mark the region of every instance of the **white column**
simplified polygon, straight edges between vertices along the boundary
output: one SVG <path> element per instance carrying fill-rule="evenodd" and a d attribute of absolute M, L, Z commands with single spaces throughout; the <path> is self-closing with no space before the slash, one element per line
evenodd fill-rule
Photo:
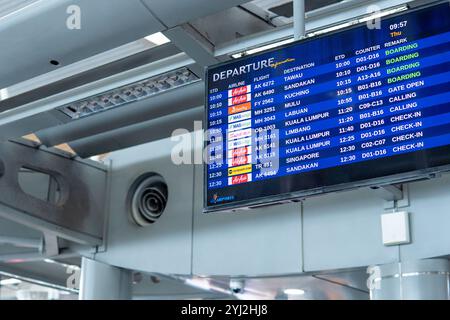
<path fill-rule="evenodd" d="M 80 300 L 129 300 L 132 296 L 132 271 L 112 266 L 89 259 L 83 257 L 82 260 L 80 284 Z"/>
<path fill-rule="evenodd" d="M 305 35 L 305 0 L 293 0 L 293 21 L 294 35 L 294 39 L 297 40 L 302 39 Z"/>

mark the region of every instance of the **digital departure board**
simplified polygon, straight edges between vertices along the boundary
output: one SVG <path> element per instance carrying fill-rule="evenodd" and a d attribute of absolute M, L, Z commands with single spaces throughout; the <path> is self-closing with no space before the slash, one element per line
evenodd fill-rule
<path fill-rule="evenodd" d="M 338 32 L 304 40 L 279 48 L 209 68 L 207 72 L 207 162 L 205 170 L 205 212 L 253 206 L 291 199 L 304 195 L 374 183 L 394 177 L 410 176 L 446 169 L 450 162 L 450 7 L 448 2 L 437 4 L 381 19 L 378 29 L 362 24 Z"/>

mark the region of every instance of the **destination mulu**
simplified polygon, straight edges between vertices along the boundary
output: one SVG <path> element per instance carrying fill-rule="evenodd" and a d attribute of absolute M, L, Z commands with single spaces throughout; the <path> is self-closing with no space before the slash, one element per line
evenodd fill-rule
<path fill-rule="evenodd" d="M 284 105 L 285 108 L 289 108 L 296 107 L 301 105 L 301 101 L 299 100 L 294 100 L 296 101 L 286 102 Z"/>

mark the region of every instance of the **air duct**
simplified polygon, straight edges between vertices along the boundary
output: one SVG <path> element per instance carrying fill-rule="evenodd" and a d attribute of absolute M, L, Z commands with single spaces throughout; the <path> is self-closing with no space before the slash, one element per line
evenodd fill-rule
<path fill-rule="evenodd" d="M 53 146 L 106 132 L 145 121 L 158 118 L 192 108 L 203 104 L 204 96 L 204 85 L 202 81 L 197 82 L 177 88 L 176 90 L 171 90 L 163 92 L 148 99 L 134 100 L 119 107 L 102 112 L 95 113 L 90 116 L 72 121 L 66 124 L 38 131 L 35 134 L 45 146 Z M 128 91 L 123 93 L 126 96 Z"/>
<path fill-rule="evenodd" d="M 148 173 L 141 176 L 134 182 L 129 191 L 128 202 L 130 216 L 133 222 L 142 227 L 155 223 L 163 213 L 167 204 L 168 198 L 168 187 L 164 180 L 160 175 L 153 173 Z"/>
<path fill-rule="evenodd" d="M 70 147 L 82 158 L 87 158 L 96 155 L 127 148 L 137 145 L 170 137 L 175 130 L 181 128 L 190 131 L 194 131 L 194 121 L 202 121 L 204 114 L 204 107 L 201 106 L 174 114 L 143 122 L 133 125 L 102 133 L 101 134 L 69 142 Z"/>

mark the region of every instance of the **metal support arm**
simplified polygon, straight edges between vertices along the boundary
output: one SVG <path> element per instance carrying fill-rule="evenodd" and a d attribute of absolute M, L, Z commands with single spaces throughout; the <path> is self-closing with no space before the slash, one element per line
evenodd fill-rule
<path fill-rule="evenodd" d="M 294 0 L 293 3 L 293 16 L 294 22 L 293 20 L 294 28 L 294 40 L 298 40 L 302 39 L 305 35 L 305 23 L 306 25 L 305 18 L 306 20 L 305 11 L 305 0 Z"/>
<path fill-rule="evenodd" d="M 372 187 L 370 188 L 374 190 L 375 190 L 379 196 L 383 199 L 387 201 L 394 201 L 403 199 L 403 192 L 401 187 L 394 185 L 382 185 L 384 186 Z"/>
<path fill-rule="evenodd" d="M 46 250 L 50 254 L 58 254 L 58 248 L 55 239 L 59 237 L 79 243 L 92 245 L 101 244 L 103 236 L 106 195 L 106 168 L 78 160 L 69 158 L 50 150 L 8 141 L 0 144 L 0 217 L 25 225 L 45 233 Z M 22 190 L 19 180 L 19 173 L 24 167 L 51 176 L 59 185 L 59 199 L 55 203 L 36 198 Z"/>

